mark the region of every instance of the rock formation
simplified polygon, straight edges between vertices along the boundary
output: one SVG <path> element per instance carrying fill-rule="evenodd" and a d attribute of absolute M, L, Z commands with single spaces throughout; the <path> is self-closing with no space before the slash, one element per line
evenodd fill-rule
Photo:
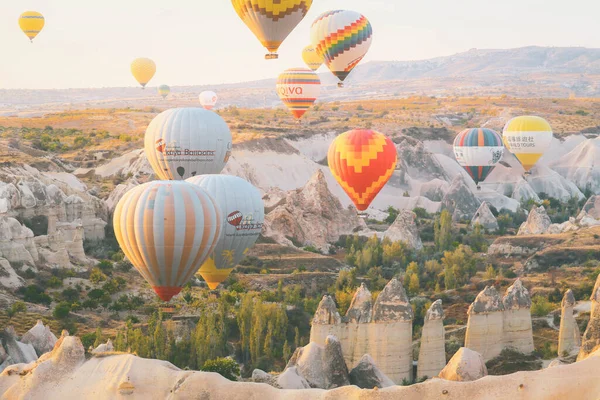
<path fill-rule="evenodd" d="M 9 366 L 15 364 L 26 364 L 38 359 L 36 351 L 32 345 L 28 343 L 26 344 L 19 341 L 18 342 L 16 333 L 13 327 L 9 326 L 2 332 L 0 332 L 0 346 L 3 350 L 0 353 L 4 359 L 0 365 L 0 371 Z"/>
<path fill-rule="evenodd" d="M 439 377 L 446 380 L 466 382 L 477 380 L 487 375 L 487 369 L 482 355 L 477 352 L 465 347 L 463 347 L 458 350 L 439 374 Z"/>
<path fill-rule="evenodd" d="M 517 234 L 518 235 L 534 235 L 546 233 L 546 232 L 552 223 L 543 205 L 538 207 L 533 207 L 529 213 L 527 220 L 521 225 Z"/>
<path fill-rule="evenodd" d="M 499 228 L 497 220 L 489 208 L 488 203 L 484 201 L 476 212 L 471 222 L 471 226 L 473 227 L 478 224 L 483 228 L 490 232 L 494 232 Z"/>
<path fill-rule="evenodd" d="M 35 326 L 33 327 L 27 332 L 22 336 L 21 341 L 23 343 L 32 345 L 36 352 L 38 357 L 47 352 L 52 350 L 57 340 L 56 336 L 51 332 L 48 326 L 45 326 L 41 320 L 38 320 Z"/>
<path fill-rule="evenodd" d="M 411 249 L 419 250 L 423 248 L 423 246 L 416 223 L 416 215 L 414 212 L 406 210 L 401 210 L 393 223 L 383 234 L 377 235 L 381 238 L 388 238 L 393 242 L 400 241 L 405 242 Z"/>
<path fill-rule="evenodd" d="M 374 361 L 370 355 L 366 354 L 360 359 L 358 364 L 354 367 L 350 373 L 350 383 L 364 389 L 383 388 L 393 386 L 395 386 L 395 383 L 382 373 L 376 366 Z"/>
<path fill-rule="evenodd" d="M 581 361 L 588 357 L 597 350 L 600 350 L 600 305 L 599 307 L 600 299 L 600 274 L 599 274 L 592 292 L 591 299 L 591 309 L 589 322 L 581 340 L 581 347 L 576 361 Z"/>
<path fill-rule="evenodd" d="M 486 361 L 498 356 L 504 348 L 511 348 L 525 354 L 531 353 L 534 349 L 532 327 L 530 310 L 531 302 L 529 293 L 518 278 L 506 291 L 505 296 L 501 299 L 494 286 L 486 286 L 484 290 L 479 293 L 475 300 L 470 306 L 468 312 L 469 316 L 465 341 L 465 347 L 480 353 Z"/>
<path fill-rule="evenodd" d="M 366 228 L 363 219 L 359 218 L 354 208 L 344 209 L 339 201 L 329 190 L 322 170 L 317 170 L 304 187 L 287 192 L 266 215 L 263 235 L 271 238 L 282 244 L 292 245 L 292 238 L 303 245 L 312 245 L 324 251 L 329 250 L 330 244 L 338 240 L 341 234 L 349 234 Z"/>
<path fill-rule="evenodd" d="M 299 374 L 296 367 L 289 367 L 277 377 L 276 382 L 277 386 L 283 389 L 306 389 L 310 388 L 310 384 Z"/>
<path fill-rule="evenodd" d="M 441 300 L 436 300 L 427 311 L 421 335 L 417 372 L 417 378 L 428 377 L 433 377 L 437 376 L 446 364 L 445 347 L 445 331 L 443 323 L 444 314 Z"/>
<path fill-rule="evenodd" d="M 597 372 L 600 368 L 600 351 L 583 361 L 564 366 L 501 376 L 491 376 L 468 382 L 433 379 L 418 385 L 390 387 L 376 390 L 364 390 L 352 385 L 327 391 L 318 389 L 284 390 L 267 385 L 248 382 L 232 382 L 215 373 L 182 370 L 165 361 L 140 358 L 131 354 L 115 355 L 107 357 L 93 357 L 86 361 L 82 344 L 77 337 L 64 336 L 58 341 L 52 352 L 46 354 L 37 361 L 27 365 L 21 364 L 12 366 L 0 374 L 0 391 L 6 399 L 20 398 L 53 400 L 114 399 L 127 396 L 133 399 L 207 399 L 234 400 L 247 398 L 281 400 L 345 400 L 349 399 L 374 400 L 386 398 L 407 400 L 462 399 L 512 400 L 516 398 L 596 400 L 600 391 L 600 381 L 597 377 Z M 476 377 L 484 374 L 483 367 L 477 370 L 459 368 L 460 373 L 447 376 Z M 475 366 L 474 362 L 467 362 L 464 367 Z"/>
<path fill-rule="evenodd" d="M 112 342 L 109 338 L 106 343 L 99 344 L 96 348 L 91 351 L 92 354 L 99 354 L 114 351 L 114 347 Z"/>
<path fill-rule="evenodd" d="M 559 333 L 558 352 L 559 357 L 578 352 L 581 344 L 581 338 L 578 326 L 573 314 L 573 309 L 576 303 L 573 293 L 569 288 L 565 293 L 561 303 L 561 316 Z"/>
<path fill-rule="evenodd" d="M 583 227 L 591 226 L 600 225 L 600 196 L 596 195 L 592 195 L 586 202 L 578 215 L 576 219 L 578 224 Z"/>
<path fill-rule="evenodd" d="M 511 348 L 525 354 L 528 354 L 534 351 L 533 334 L 530 307 L 531 309 L 531 299 L 528 291 L 523 285 L 520 279 L 516 279 L 512 286 L 507 288 L 503 301 L 504 310 L 503 317 L 503 348 Z"/>
<path fill-rule="evenodd" d="M 345 317 L 341 319 L 332 299 L 328 296 L 324 296 L 315 314 L 312 324 L 310 341 L 320 345 L 324 346 L 328 336 L 333 335 L 339 339 L 346 364 L 349 370 L 355 368 L 365 354 L 369 354 L 379 369 L 394 382 L 399 383 L 404 379 L 410 379 L 412 368 L 412 327 L 413 311 L 401 283 L 395 278 L 390 281 L 379 295 L 370 311 L 370 294 L 364 285 L 359 288 Z"/>
<path fill-rule="evenodd" d="M 324 346 L 311 342 L 306 346 L 296 349 L 294 353 L 286 366 L 286 370 L 292 367 L 296 367 L 296 373 L 307 381 L 311 387 L 325 389 L 329 389 L 344 386 L 349 384 L 348 370 L 343 356 L 341 344 L 335 336 L 330 335 L 326 338 Z"/>
<path fill-rule="evenodd" d="M 452 182 L 450 187 L 442 200 L 442 209 L 448 210 L 452 215 L 453 221 L 466 220 L 471 220 L 479 208 L 480 206 L 480 202 L 471 191 L 465 182 L 462 175 L 457 175 Z"/>

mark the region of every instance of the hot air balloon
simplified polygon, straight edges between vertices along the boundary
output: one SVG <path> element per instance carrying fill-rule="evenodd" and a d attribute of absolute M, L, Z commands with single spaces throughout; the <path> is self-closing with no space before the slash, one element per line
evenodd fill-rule
<path fill-rule="evenodd" d="M 304 48 L 302 52 L 302 56 L 303 60 L 308 67 L 313 71 L 317 71 L 323 63 L 323 57 L 319 56 L 315 49 L 313 45 L 309 45 Z"/>
<path fill-rule="evenodd" d="M 265 55 L 265 59 L 278 59 L 277 51 L 281 44 L 291 32 L 306 15 L 312 4 L 312 0 L 231 0 L 233 6 L 238 15 L 247 26 L 254 34 L 261 43 L 269 52 Z"/>
<path fill-rule="evenodd" d="M 341 81 L 337 85 L 342 88 L 343 82 L 351 71 L 362 59 L 366 54 L 372 42 L 372 28 L 367 18 L 355 11 L 341 10 L 335 10 L 323 13 L 314 21 L 311 27 L 311 41 L 316 50 L 317 54 L 323 58 L 325 63 L 333 74 Z"/>
<path fill-rule="evenodd" d="M 502 157 L 504 150 L 501 137 L 493 130 L 486 128 L 465 129 L 457 135 L 454 141 L 454 153 L 457 161 L 467 172 L 476 183 L 479 190 L 480 188 L 479 183 L 485 180 L 489 174 Z"/>
<path fill-rule="evenodd" d="M 506 147 L 510 152 L 514 154 L 528 174 L 530 170 L 536 163 L 550 146 L 553 135 L 552 129 L 550 125 L 545 119 L 535 116 L 522 116 L 511 119 L 505 126 L 503 132 L 503 140 Z"/>
<path fill-rule="evenodd" d="M 295 118 L 300 119 L 304 114 L 314 103 L 319 95 L 321 82 L 317 74 L 306 68 L 293 68 L 285 71 L 279 75 L 276 86 L 277 92 L 281 100 L 290 110 Z"/>
<path fill-rule="evenodd" d="M 238 177 L 227 175 L 204 175 L 190 178 L 186 181 L 198 185 L 213 197 L 219 205 L 223 215 L 223 229 L 212 254 L 200 268 L 198 272 L 208 284 L 209 288 L 214 289 L 227 278 L 233 269 L 244 257 L 247 250 L 254 244 L 261 232 L 264 219 L 264 205 L 259 190 L 245 180 Z"/>
<path fill-rule="evenodd" d="M 19 25 L 21 29 L 30 40 L 32 42 L 33 40 L 39 33 L 43 28 L 45 24 L 45 20 L 42 14 L 38 12 L 34 11 L 26 11 L 20 15 L 19 20 Z"/>
<path fill-rule="evenodd" d="M 355 129 L 341 134 L 331 143 L 328 153 L 328 161 L 329 167 L 334 177 L 353 202 L 358 210 L 365 211 L 379 192 L 383 188 L 394 172 L 397 160 L 397 153 L 394 143 L 384 135 L 376 131 L 359 129 Z"/>
<path fill-rule="evenodd" d="M 145 153 L 151 166 L 158 177 L 165 180 L 183 180 L 196 175 L 220 173 L 230 156 L 232 148 L 232 136 L 226 123 L 218 114 L 199 108 L 174 108 L 165 111 L 156 116 L 147 127 L 145 135 Z"/>
<path fill-rule="evenodd" d="M 170 87 L 167 85 L 163 84 L 158 87 L 158 93 L 164 98 L 165 98 L 169 95 L 170 91 Z"/>
<path fill-rule="evenodd" d="M 215 200 L 199 186 L 180 181 L 154 181 L 133 188 L 122 197 L 115 208 L 113 220 L 115 236 L 125 255 L 163 301 L 167 301 L 180 292 L 182 288 L 211 254 L 219 238 L 222 227 L 222 214 Z"/>
<path fill-rule="evenodd" d="M 135 79 L 141 84 L 142 88 L 145 88 L 146 84 L 151 80 L 154 75 L 156 71 L 156 67 L 155 63 L 151 59 L 145 58 L 136 58 L 131 64 L 131 72 Z"/>
<path fill-rule="evenodd" d="M 215 92 L 211 91 L 204 91 L 200 93 L 199 98 L 200 103 L 204 109 L 209 110 L 213 109 L 218 99 L 218 98 Z"/>

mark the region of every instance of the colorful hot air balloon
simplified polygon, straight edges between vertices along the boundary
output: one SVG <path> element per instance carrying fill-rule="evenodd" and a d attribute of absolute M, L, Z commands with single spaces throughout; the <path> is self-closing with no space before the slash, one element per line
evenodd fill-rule
<path fill-rule="evenodd" d="M 151 166 L 158 177 L 165 180 L 183 180 L 196 175 L 220 173 L 230 156 L 232 148 L 232 136 L 226 123 L 218 114 L 199 108 L 173 108 L 165 111 L 156 116 L 147 127 L 145 135 L 145 153 Z"/>
<path fill-rule="evenodd" d="M 304 48 L 302 52 L 302 56 L 303 60 L 308 67 L 313 71 L 317 71 L 323 63 L 323 57 L 319 56 L 315 49 L 313 45 L 309 45 Z"/>
<path fill-rule="evenodd" d="M 238 15 L 242 20 L 254 34 L 261 43 L 270 53 L 264 56 L 267 59 L 278 59 L 277 51 L 281 44 L 307 13 L 312 4 L 312 0 L 231 0 L 233 6 Z"/>
<path fill-rule="evenodd" d="M 355 66 L 359 63 L 366 54 L 372 42 L 372 28 L 367 18 L 355 11 L 341 10 L 335 10 L 322 13 L 313 23 L 311 29 L 311 41 L 318 55 L 322 57 L 330 70 L 340 81 L 337 86 L 343 87 L 342 83 Z"/>
<path fill-rule="evenodd" d="M 136 58 L 131 64 L 131 72 L 135 79 L 141 84 L 142 88 L 145 88 L 146 84 L 151 80 L 154 75 L 156 71 L 156 67 L 155 63 L 151 59 L 145 58 Z"/>
<path fill-rule="evenodd" d="M 227 175 L 204 175 L 190 178 L 186 181 L 198 185 L 213 197 L 219 205 L 223 215 L 223 229 L 212 254 L 200 268 L 198 272 L 208 284 L 209 288 L 214 289 L 227 278 L 233 269 L 244 257 L 246 252 L 256 241 L 261 232 L 264 219 L 264 206 L 261 194 L 253 185 L 238 177 Z"/>
<path fill-rule="evenodd" d="M 19 20 L 19 25 L 21 29 L 30 40 L 32 42 L 33 40 L 39 33 L 43 28 L 45 24 L 45 20 L 42 14 L 38 12 L 34 11 L 26 11 L 20 15 Z"/>
<path fill-rule="evenodd" d="M 479 183 L 485 180 L 489 174 L 502 157 L 504 150 L 501 137 L 493 130 L 486 128 L 465 129 L 457 135 L 454 141 L 454 153 L 457 161 L 467 172 L 475 182 L 479 190 Z"/>
<path fill-rule="evenodd" d="M 296 119 L 300 119 L 304 114 L 314 103 L 319 95 L 321 82 L 317 74 L 306 68 L 293 68 L 285 71 L 279 75 L 276 86 L 277 92 L 281 100 L 290 110 Z"/>
<path fill-rule="evenodd" d="M 176 181 L 153 181 L 134 188 L 124 195 L 115 208 L 113 220 L 115 236 L 125 255 L 163 301 L 167 301 L 180 292 L 182 288 L 191 278 L 212 252 L 222 230 L 222 214 L 215 200 L 200 187 L 186 182 Z"/>
<path fill-rule="evenodd" d="M 165 84 L 158 86 L 158 93 L 164 98 L 165 98 L 169 95 L 170 91 L 170 87 L 167 85 L 163 85 Z"/>
<path fill-rule="evenodd" d="M 209 110 L 213 109 L 218 99 L 218 97 L 215 92 L 211 91 L 204 91 L 200 93 L 199 98 L 200 103 L 204 109 Z"/>
<path fill-rule="evenodd" d="M 353 202 L 358 210 L 365 211 L 379 192 L 383 188 L 394 172 L 397 160 L 397 153 L 394 143 L 384 135 L 376 131 L 356 129 L 339 135 L 330 145 L 328 153 L 328 161 L 329 167 L 334 177 Z"/>
<path fill-rule="evenodd" d="M 532 168 L 550 146 L 553 135 L 552 129 L 550 125 L 545 119 L 535 116 L 521 116 L 511 119 L 505 126 L 503 132 L 503 140 L 506 147 L 510 152 L 514 154 L 527 173 Z"/>

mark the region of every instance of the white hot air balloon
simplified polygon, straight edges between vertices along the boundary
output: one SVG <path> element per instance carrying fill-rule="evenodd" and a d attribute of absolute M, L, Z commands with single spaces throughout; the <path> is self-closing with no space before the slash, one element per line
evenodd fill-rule
<path fill-rule="evenodd" d="M 212 254 L 200 268 L 199 272 L 212 290 L 226 279 L 232 270 L 244 257 L 247 250 L 254 244 L 261 232 L 264 220 L 264 205 L 260 191 L 245 180 L 238 177 L 227 175 L 204 175 L 190 178 L 185 181 L 198 185 L 213 197 L 221 209 L 223 217 L 223 229 Z"/>
<path fill-rule="evenodd" d="M 207 110 L 211 110 L 215 105 L 218 99 L 218 97 L 215 92 L 211 91 L 203 91 L 199 96 L 199 100 L 203 108 Z"/>
<path fill-rule="evenodd" d="M 231 155 L 232 145 L 232 138 L 231 133 L 226 123 L 218 114 L 199 108 L 173 108 L 165 111 L 156 116 L 147 127 L 145 137 L 145 153 L 151 166 L 158 177 L 164 180 L 183 180 L 196 175 L 220 173 Z"/>

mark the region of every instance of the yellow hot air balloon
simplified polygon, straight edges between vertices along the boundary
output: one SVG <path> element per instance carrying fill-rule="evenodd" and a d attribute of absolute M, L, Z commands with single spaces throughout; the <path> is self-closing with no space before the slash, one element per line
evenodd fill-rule
<path fill-rule="evenodd" d="M 45 20 L 42 14 L 38 12 L 34 11 L 26 11 L 20 15 L 19 20 L 19 25 L 21 29 L 30 40 L 32 42 L 33 40 L 39 33 L 43 28 L 45 24 Z"/>
<path fill-rule="evenodd" d="M 238 15 L 242 20 L 254 34 L 261 43 L 270 52 L 264 57 L 267 59 L 278 59 L 277 51 L 281 44 L 291 32 L 306 15 L 312 4 L 312 0 L 231 0 L 233 6 Z"/>
<path fill-rule="evenodd" d="M 200 186 L 181 181 L 154 181 L 133 188 L 122 197 L 115 208 L 113 220 L 115 236 L 125 255 L 163 301 L 168 301 L 179 292 L 211 254 L 220 236 L 223 220 L 220 208 L 214 199 Z"/>
<path fill-rule="evenodd" d="M 319 56 L 314 46 L 309 45 L 304 48 L 302 52 L 302 56 L 303 60 L 308 67 L 313 71 L 317 71 L 323 63 L 323 57 Z"/>
<path fill-rule="evenodd" d="M 167 85 L 163 84 L 158 87 L 158 93 L 164 98 L 165 98 L 169 95 L 170 91 L 170 87 Z"/>
<path fill-rule="evenodd" d="M 505 126 L 503 132 L 503 141 L 507 149 L 515 155 L 527 173 L 534 166 L 551 144 L 553 134 L 551 126 L 545 119 L 535 116 L 521 116 L 511 119 Z"/>
<path fill-rule="evenodd" d="M 154 75 L 156 71 L 156 64 L 151 59 L 145 58 L 136 58 L 131 64 L 131 72 L 135 79 L 141 84 L 142 88 L 145 88 L 146 84 L 151 80 Z"/>

